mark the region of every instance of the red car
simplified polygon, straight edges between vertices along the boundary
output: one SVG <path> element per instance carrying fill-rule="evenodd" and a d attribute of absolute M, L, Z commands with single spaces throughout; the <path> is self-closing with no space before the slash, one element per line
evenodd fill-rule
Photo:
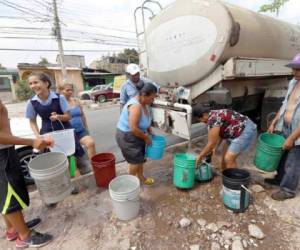
<path fill-rule="evenodd" d="M 110 100 L 121 97 L 119 93 L 114 93 L 111 85 L 107 85 L 107 87 L 100 91 L 96 91 L 95 93 L 91 93 L 91 99 L 95 101 L 96 102 L 103 103 L 109 100 Z"/>

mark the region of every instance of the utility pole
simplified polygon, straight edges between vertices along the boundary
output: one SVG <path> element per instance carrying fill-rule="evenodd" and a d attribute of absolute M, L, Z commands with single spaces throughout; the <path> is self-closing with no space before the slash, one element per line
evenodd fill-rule
<path fill-rule="evenodd" d="M 63 82 L 66 82 L 67 80 L 67 72 L 65 67 L 64 58 L 64 53 L 62 39 L 60 24 L 59 17 L 58 18 L 57 4 L 56 0 L 53 0 L 54 18 L 54 30 L 57 42 L 58 42 L 59 54 L 61 68 L 63 80 Z"/>

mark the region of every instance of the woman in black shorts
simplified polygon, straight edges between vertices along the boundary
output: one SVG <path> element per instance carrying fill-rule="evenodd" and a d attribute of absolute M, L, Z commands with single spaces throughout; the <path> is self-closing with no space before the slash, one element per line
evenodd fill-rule
<path fill-rule="evenodd" d="M 124 106 L 121 113 L 117 127 L 116 139 L 119 146 L 125 159 L 129 164 L 129 174 L 137 176 L 143 184 L 152 185 L 154 182 L 153 178 L 146 178 L 143 173 L 143 163 L 146 161 L 145 156 L 145 146 L 151 144 L 151 122 L 152 122 L 149 105 L 152 104 L 157 94 L 157 87 L 150 83 L 146 83 L 137 87 L 139 91 L 139 94 L 128 101 Z"/>

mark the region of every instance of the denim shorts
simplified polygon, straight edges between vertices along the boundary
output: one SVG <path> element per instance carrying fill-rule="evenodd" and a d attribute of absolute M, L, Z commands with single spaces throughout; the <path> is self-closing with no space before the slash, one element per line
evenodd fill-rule
<path fill-rule="evenodd" d="M 233 152 L 231 153 L 237 154 L 242 152 L 246 150 L 256 141 L 257 135 L 257 127 L 255 123 L 253 123 L 249 118 L 248 120 L 245 127 L 240 136 L 234 139 L 229 139 L 228 138 L 227 143 L 229 146 L 228 151 Z"/>
<path fill-rule="evenodd" d="M 75 132 L 78 139 L 80 140 L 84 137 L 88 135 L 89 135 L 89 134 L 88 130 L 84 129 L 83 130 L 76 132 Z"/>

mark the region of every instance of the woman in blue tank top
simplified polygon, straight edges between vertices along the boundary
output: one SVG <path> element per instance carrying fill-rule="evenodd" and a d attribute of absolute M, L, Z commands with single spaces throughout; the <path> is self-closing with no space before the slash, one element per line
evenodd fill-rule
<path fill-rule="evenodd" d="M 70 108 L 71 119 L 70 122 L 72 126 L 75 130 L 75 133 L 79 139 L 81 144 L 85 146 L 87 150 L 89 158 L 91 159 L 96 153 L 94 140 L 93 139 L 89 134 L 88 130 L 87 121 L 81 105 L 80 106 L 79 100 L 72 97 L 73 95 L 73 84 L 69 83 L 67 83 L 62 86 L 61 90 L 67 101 Z"/>
<path fill-rule="evenodd" d="M 154 182 L 153 178 L 146 178 L 143 173 L 143 165 L 146 160 L 145 155 L 145 150 L 146 144 L 149 145 L 152 143 L 150 135 L 152 134 L 151 127 L 151 121 L 152 121 L 149 107 L 153 102 L 157 94 L 157 90 L 156 86 L 150 83 L 144 83 L 139 90 L 139 94 L 128 101 L 123 108 L 118 122 L 117 129 L 116 139 L 124 157 L 129 164 L 129 174 L 136 176 L 140 179 L 141 183 L 149 185 L 153 184 Z"/>

